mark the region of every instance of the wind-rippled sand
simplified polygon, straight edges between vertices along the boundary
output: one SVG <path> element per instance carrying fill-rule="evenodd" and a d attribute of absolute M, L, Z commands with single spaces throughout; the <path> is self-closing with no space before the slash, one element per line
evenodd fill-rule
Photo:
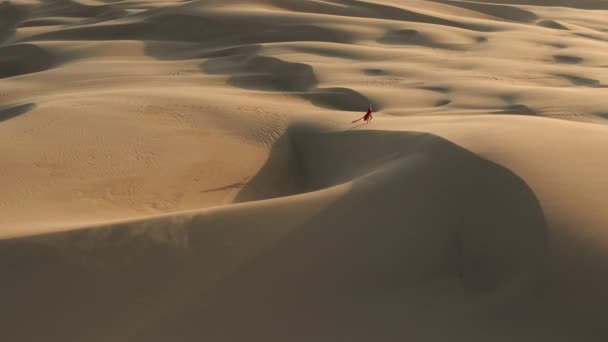
<path fill-rule="evenodd" d="M 18 0 L 0 3 L 0 339 L 8 341 L 89 341 L 93 342 L 228 341 L 525 341 L 536 342 L 607 341 L 608 235 L 608 1 L 602 0 L 205 0 L 178 2 L 126 0 Z M 349 124 L 363 114 L 370 103 L 376 112 L 371 124 Z"/>

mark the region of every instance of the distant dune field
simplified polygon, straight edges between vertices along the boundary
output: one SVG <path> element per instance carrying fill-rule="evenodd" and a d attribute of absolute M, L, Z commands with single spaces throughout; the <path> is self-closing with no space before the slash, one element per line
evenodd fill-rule
<path fill-rule="evenodd" d="M 119 0 L 14 0 L 0 4 L 0 339 L 13 342 L 320 341 L 608 342 L 608 209 L 608 0 L 201 0 L 187 1 Z M 373 122 L 352 124 L 371 104 L 374 110 Z"/>

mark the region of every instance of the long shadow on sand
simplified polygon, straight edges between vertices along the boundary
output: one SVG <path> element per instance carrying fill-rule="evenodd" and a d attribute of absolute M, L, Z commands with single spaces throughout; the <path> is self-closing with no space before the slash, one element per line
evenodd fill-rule
<path fill-rule="evenodd" d="M 12 119 L 18 116 L 26 113 L 30 111 L 36 107 L 36 103 L 28 103 L 24 104 L 2 108 L 0 106 L 0 123 L 7 120 Z"/>
<path fill-rule="evenodd" d="M 525 182 L 506 168 L 484 159 L 440 137 L 425 133 L 373 131 L 320 132 L 314 128 L 291 128 L 277 143 L 266 165 L 243 191 L 242 196 L 269 186 L 277 167 L 299 171 L 284 188 L 283 195 L 316 191 L 351 182 L 351 189 L 228 277 L 217 286 L 205 306 L 195 304 L 170 321 L 190 336 L 203 336 L 220 341 L 239 341 L 251 336 L 267 341 L 379 341 L 401 340 L 435 341 L 447 338 L 456 341 L 510 341 L 513 335 L 520 341 L 570 341 L 578 338 L 599 341 L 608 336 L 599 318 L 606 301 L 592 303 L 592 299 L 602 295 L 601 287 L 608 284 L 606 254 L 554 231 L 551 238 L 568 246 L 560 251 L 548 246 L 548 227 L 536 196 Z M 567 286 L 554 281 L 573 275 L 598 282 L 585 285 L 593 294 L 568 296 Z M 162 328 L 147 336 L 165 338 L 169 337 L 168 331 Z M 576 264 L 586 265 L 594 257 L 594 267 L 584 266 L 586 274 L 578 274 Z"/>
<path fill-rule="evenodd" d="M 214 324 L 205 327 L 221 340 L 240 340 L 248 336 L 257 336 L 264 340 L 322 340 L 387 341 L 415 337 L 417 342 L 446 338 L 445 331 L 432 329 L 434 323 L 472 340 L 482 340 L 484 325 L 482 316 L 460 316 L 490 298 L 512 291 L 520 298 L 532 297 L 546 247 L 546 223 L 538 200 L 525 182 L 508 170 L 437 136 L 413 132 L 353 131 L 326 133 L 295 129 L 277 143 L 277 153 L 243 191 L 243 195 L 268 186 L 277 167 L 292 163 L 290 168 L 300 170 L 297 178 L 300 192 L 310 192 L 349 182 L 353 185 L 347 193 L 289 234 L 221 284 L 212 301 L 213 318 L 194 308 L 193 317 L 203 315 Z M 292 148 L 291 161 L 285 161 L 285 151 Z M 512 314 L 511 303 L 504 303 L 503 310 Z M 238 325 L 239 329 L 228 329 L 231 324 Z"/>

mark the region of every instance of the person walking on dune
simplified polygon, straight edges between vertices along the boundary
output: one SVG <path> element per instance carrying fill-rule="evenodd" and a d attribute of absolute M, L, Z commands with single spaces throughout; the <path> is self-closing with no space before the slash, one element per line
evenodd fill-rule
<path fill-rule="evenodd" d="M 352 121 L 352 123 L 355 123 L 361 120 L 363 120 L 367 123 L 371 122 L 372 118 L 373 120 L 372 112 L 373 114 L 371 103 L 368 107 L 367 113 L 362 117 L 356 120 Z"/>

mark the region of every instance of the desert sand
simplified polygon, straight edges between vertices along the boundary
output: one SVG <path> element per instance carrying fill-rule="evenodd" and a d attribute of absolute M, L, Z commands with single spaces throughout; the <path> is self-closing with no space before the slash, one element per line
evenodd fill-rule
<path fill-rule="evenodd" d="M 0 340 L 13 342 L 308 341 L 535 341 L 608 341 L 608 176 L 608 0 L 222 0 L 166 1 L 136 0 L 17 0 L 0 3 Z M 375 110 L 373 122 L 350 124 L 364 113 L 369 103 Z"/>

